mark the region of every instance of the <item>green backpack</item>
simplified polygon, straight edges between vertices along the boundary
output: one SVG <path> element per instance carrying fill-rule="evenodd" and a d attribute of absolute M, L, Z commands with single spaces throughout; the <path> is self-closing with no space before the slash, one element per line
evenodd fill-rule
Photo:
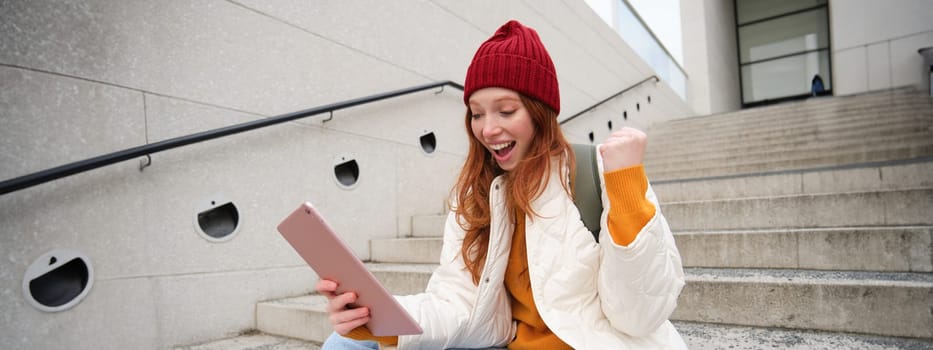
<path fill-rule="evenodd" d="M 601 191 L 596 153 L 597 151 L 595 145 L 577 144 L 571 144 L 576 158 L 576 177 L 574 182 L 575 194 L 574 202 L 580 212 L 582 220 L 585 226 L 593 235 L 597 242 L 599 241 L 600 221 L 602 210 Z"/>

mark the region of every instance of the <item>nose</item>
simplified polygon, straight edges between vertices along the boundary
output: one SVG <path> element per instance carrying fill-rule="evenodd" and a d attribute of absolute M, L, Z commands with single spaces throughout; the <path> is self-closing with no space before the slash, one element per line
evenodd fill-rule
<path fill-rule="evenodd" d="M 488 117 L 483 119 L 482 132 L 482 136 L 485 138 L 489 138 L 497 135 L 501 133 L 502 129 L 498 122 L 493 118 Z"/>

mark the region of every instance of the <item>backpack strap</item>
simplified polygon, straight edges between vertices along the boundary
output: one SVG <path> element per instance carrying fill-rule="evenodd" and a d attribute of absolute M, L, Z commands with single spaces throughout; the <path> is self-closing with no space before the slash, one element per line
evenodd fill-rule
<path fill-rule="evenodd" d="M 575 154 L 576 162 L 576 177 L 574 183 L 575 194 L 574 203 L 580 211 L 581 217 L 585 226 L 593 235 L 597 242 L 599 241 L 600 223 L 600 219 L 602 212 L 602 206 L 600 180 L 596 154 L 597 151 L 595 145 L 577 144 L 571 144 L 572 148 Z"/>

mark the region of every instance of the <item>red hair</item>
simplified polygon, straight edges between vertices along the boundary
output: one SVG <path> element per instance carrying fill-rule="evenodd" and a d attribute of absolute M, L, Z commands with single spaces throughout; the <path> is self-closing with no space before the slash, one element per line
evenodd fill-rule
<path fill-rule="evenodd" d="M 540 101 L 519 94 L 522 104 L 528 112 L 534 128 L 535 136 L 527 154 L 512 171 L 506 172 L 500 168 L 482 143 L 473 136 L 471 122 L 472 111 L 467 107 L 465 123 L 469 141 L 469 150 L 464 164 L 452 193 L 452 197 L 456 199 L 456 204 L 450 206 L 455 211 L 458 223 L 466 233 L 462 243 L 461 254 L 467 268 L 471 273 L 474 284 L 478 284 L 488 250 L 491 215 L 489 204 L 489 191 L 491 183 L 496 176 L 505 174 L 506 202 L 510 218 L 517 211 L 522 214 L 518 219 L 523 219 L 524 214 L 537 215 L 531 208 L 531 202 L 542 193 L 553 171 L 551 167 L 557 165 L 564 189 L 571 196 L 573 192 L 571 185 L 574 177 L 575 163 L 574 153 L 563 135 L 557 120 L 557 112 Z M 569 179 L 563 169 L 570 169 Z M 557 163 L 552 163 L 552 159 L 557 159 Z"/>

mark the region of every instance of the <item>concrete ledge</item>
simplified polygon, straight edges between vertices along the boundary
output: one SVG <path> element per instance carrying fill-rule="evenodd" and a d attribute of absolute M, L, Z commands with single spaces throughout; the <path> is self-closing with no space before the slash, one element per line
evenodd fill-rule
<path fill-rule="evenodd" d="M 197 344 L 173 347 L 173 350 L 275 350 L 320 350 L 320 345 L 310 342 L 281 337 L 263 334 L 247 334 L 237 337 L 218 340 Z"/>
<path fill-rule="evenodd" d="M 692 267 L 748 268 L 796 268 L 822 270 L 844 270 L 910 272 L 933 272 L 933 227 L 927 226 L 912 227 L 853 227 L 814 229 L 675 232 L 675 238 L 685 266 Z M 442 238 L 413 238 L 409 239 L 372 240 L 374 262 L 402 264 L 410 263 L 429 264 L 438 262 L 442 242 Z"/>
<path fill-rule="evenodd" d="M 795 157 L 786 157 L 780 160 L 756 159 L 747 159 L 730 163 L 709 164 L 703 163 L 686 163 L 676 169 L 666 168 L 655 168 L 646 163 L 646 169 L 650 178 L 657 180 L 673 180 L 699 177 L 722 176 L 740 174 L 824 166 L 831 166 L 858 163 L 905 160 L 933 156 L 933 144 L 926 144 L 882 149 L 870 148 L 863 150 L 851 152 L 844 152 L 840 151 L 833 154 L 814 155 L 803 152 Z"/>
<path fill-rule="evenodd" d="M 687 269 L 687 284 L 672 319 L 683 321 L 720 323 L 760 327 L 774 327 L 871 334 L 889 337 L 933 338 L 933 317 L 926 307 L 918 307 L 930 300 L 933 293 L 933 274 L 799 271 L 793 270 Z M 321 296 L 305 296 L 261 303 L 257 307 L 257 325 L 261 332 L 320 342 L 332 331 L 324 307 L 325 299 Z M 409 289 L 423 289 L 434 265 L 400 265 L 374 264 L 369 267 L 379 271 L 380 278 L 390 290 Z M 690 340 L 708 336 L 710 327 L 716 328 L 720 326 L 703 326 L 706 330 L 694 328 L 684 336 Z M 751 330 L 745 328 L 742 332 L 755 334 L 759 337 L 773 331 Z M 732 336 L 734 329 L 728 331 L 725 337 L 727 343 L 739 340 Z M 408 279 L 392 277 L 393 274 L 408 275 Z M 873 343 L 863 337 L 853 341 Z M 795 334 L 799 331 L 781 331 Z M 839 335 L 828 335 L 833 339 Z"/>
<path fill-rule="evenodd" d="M 769 328 L 764 328 L 677 321 L 673 323 L 691 350 L 732 349 L 777 349 L 800 350 L 825 349 L 851 349 L 874 350 L 905 349 L 928 349 L 933 348 L 933 341 L 926 339 L 917 339 L 893 337 L 884 337 L 844 333 L 823 332 Z"/>
<path fill-rule="evenodd" d="M 750 138 L 746 140 L 745 135 L 724 135 L 715 142 L 699 142 L 681 137 L 682 143 L 662 148 L 657 146 L 645 154 L 646 163 L 658 166 L 668 166 L 689 159 L 693 161 L 712 161 L 762 155 L 772 155 L 784 152 L 808 150 L 814 152 L 824 152 L 847 147 L 857 148 L 862 145 L 881 146 L 891 146 L 911 144 L 921 144 L 930 138 L 931 121 L 921 122 L 892 122 L 882 125 L 853 126 L 854 130 L 846 132 L 836 132 L 809 130 L 804 130 L 796 134 L 782 134 L 771 137 Z"/>
<path fill-rule="evenodd" d="M 646 159 L 645 166 L 653 173 L 663 172 L 676 174 L 685 173 L 691 174 L 716 172 L 721 169 L 735 169 L 734 173 L 772 170 L 796 166 L 798 167 L 906 159 L 933 156 L 933 133 L 913 136 L 904 135 L 897 137 L 893 137 L 883 142 L 851 140 L 839 145 L 826 144 L 802 146 L 792 149 L 782 149 L 776 148 L 763 152 L 716 156 L 708 159 L 700 159 L 696 157 L 684 156 L 678 161 L 665 164 Z"/>
<path fill-rule="evenodd" d="M 836 194 L 797 195 L 759 198 L 662 203 L 661 207 L 672 228 L 676 231 L 732 230 L 748 229 L 813 228 L 866 226 L 908 225 L 923 226 L 933 225 L 933 218 L 928 211 L 933 205 L 933 189 L 911 190 L 843 193 Z"/>
<path fill-rule="evenodd" d="M 804 169 L 784 172 L 747 175 L 721 178 L 698 179 L 689 181 L 658 181 L 651 184 L 663 203 L 681 201 L 728 199 L 805 194 L 853 192 L 864 192 L 882 190 L 899 190 L 925 188 L 933 188 L 933 160 L 927 160 L 902 164 L 879 165 L 867 164 L 863 166 L 831 169 Z"/>
<path fill-rule="evenodd" d="M 799 268 L 804 269 L 909 272 L 933 272 L 933 242 L 933 227 L 877 227 L 787 230 L 735 231 L 675 233 L 675 239 L 685 266 L 695 267 L 744 268 Z"/>
<path fill-rule="evenodd" d="M 685 267 L 762 268 L 795 268 L 825 270 L 849 270 L 905 272 L 933 272 L 933 250 L 931 246 L 933 238 L 933 227 L 859 227 L 816 229 L 698 232 L 679 232 L 674 234 Z M 442 245 L 442 238 L 412 238 L 371 241 L 374 262 L 403 264 L 407 263 L 426 264 L 437 263 Z"/>
<path fill-rule="evenodd" d="M 415 237 L 442 237 L 447 215 L 421 215 L 421 216 L 412 216 L 412 235 Z"/>
<path fill-rule="evenodd" d="M 933 316 L 930 312 L 930 302 L 933 298 L 933 274 L 899 273 L 835 272 L 789 270 L 755 270 L 687 269 L 687 284 L 680 296 L 672 320 L 721 323 L 766 327 L 794 328 L 920 338 L 933 338 Z"/>
<path fill-rule="evenodd" d="M 725 144 L 731 139 L 738 141 L 750 141 L 758 139 L 768 139 L 779 141 L 781 135 L 792 139 L 814 135 L 834 135 L 842 133 L 865 133 L 876 128 L 883 129 L 893 126 L 915 123 L 929 123 L 931 105 L 927 103 L 910 103 L 902 106 L 888 106 L 861 111 L 837 114 L 830 113 L 805 115 L 794 122 L 794 114 L 773 114 L 766 117 L 773 119 L 759 122 L 749 122 L 717 128 L 709 125 L 696 126 L 692 129 L 685 128 L 677 130 L 667 124 L 660 124 L 652 128 L 649 136 L 657 137 L 656 149 L 677 149 L 686 143 L 709 144 Z M 704 130 L 704 133 L 695 133 L 696 129 Z"/>
<path fill-rule="evenodd" d="M 327 301 L 325 297 L 318 295 L 308 295 L 299 297 L 262 302 L 256 305 L 256 326 L 259 331 L 269 334 L 317 342 L 323 342 L 333 331 L 325 308 Z"/>
<path fill-rule="evenodd" d="M 751 326 L 791 328 L 925 338 L 933 338 L 933 316 L 926 305 L 933 297 L 933 273 L 834 272 L 805 270 L 721 269 L 687 268 L 687 284 L 679 300 L 679 305 L 672 318 L 677 320 L 734 324 Z M 435 265 L 371 264 L 370 268 L 394 295 L 422 292 Z"/>
<path fill-rule="evenodd" d="M 366 265 L 379 281 L 394 295 L 407 295 L 420 293 L 424 291 L 432 273 L 437 268 L 438 264 L 370 264 Z"/>
<path fill-rule="evenodd" d="M 879 109 L 889 109 L 908 104 L 930 105 L 929 97 L 919 91 L 909 89 L 905 89 L 891 93 L 886 91 L 880 92 L 873 92 L 858 96 L 836 96 L 832 98 L 811 100 L 778 104 L 769 106 L 745 109 L 738 111 L 719 114 L 676 119 L 664 124 L 664 131 L 673 132 L 690 129 L 725 128 L 741 128 L 749 126 L 775 124 L 791 124 L 829 118 L 831 119 L 838 115 L 862 111 L 871 111 Z M 787 117 L 777 119 L 775 115 L 782 115 Z"/>
<path fill-rule="evenodd" d="M 428 238 L 383 239 L 371 241 L 371 257 L 373 262 L 397 263 L 416 263 L 435 264 L 439 262 L 440 254 L 442 249 L 443 239 L 439 237 L 430 237 Z"/>

